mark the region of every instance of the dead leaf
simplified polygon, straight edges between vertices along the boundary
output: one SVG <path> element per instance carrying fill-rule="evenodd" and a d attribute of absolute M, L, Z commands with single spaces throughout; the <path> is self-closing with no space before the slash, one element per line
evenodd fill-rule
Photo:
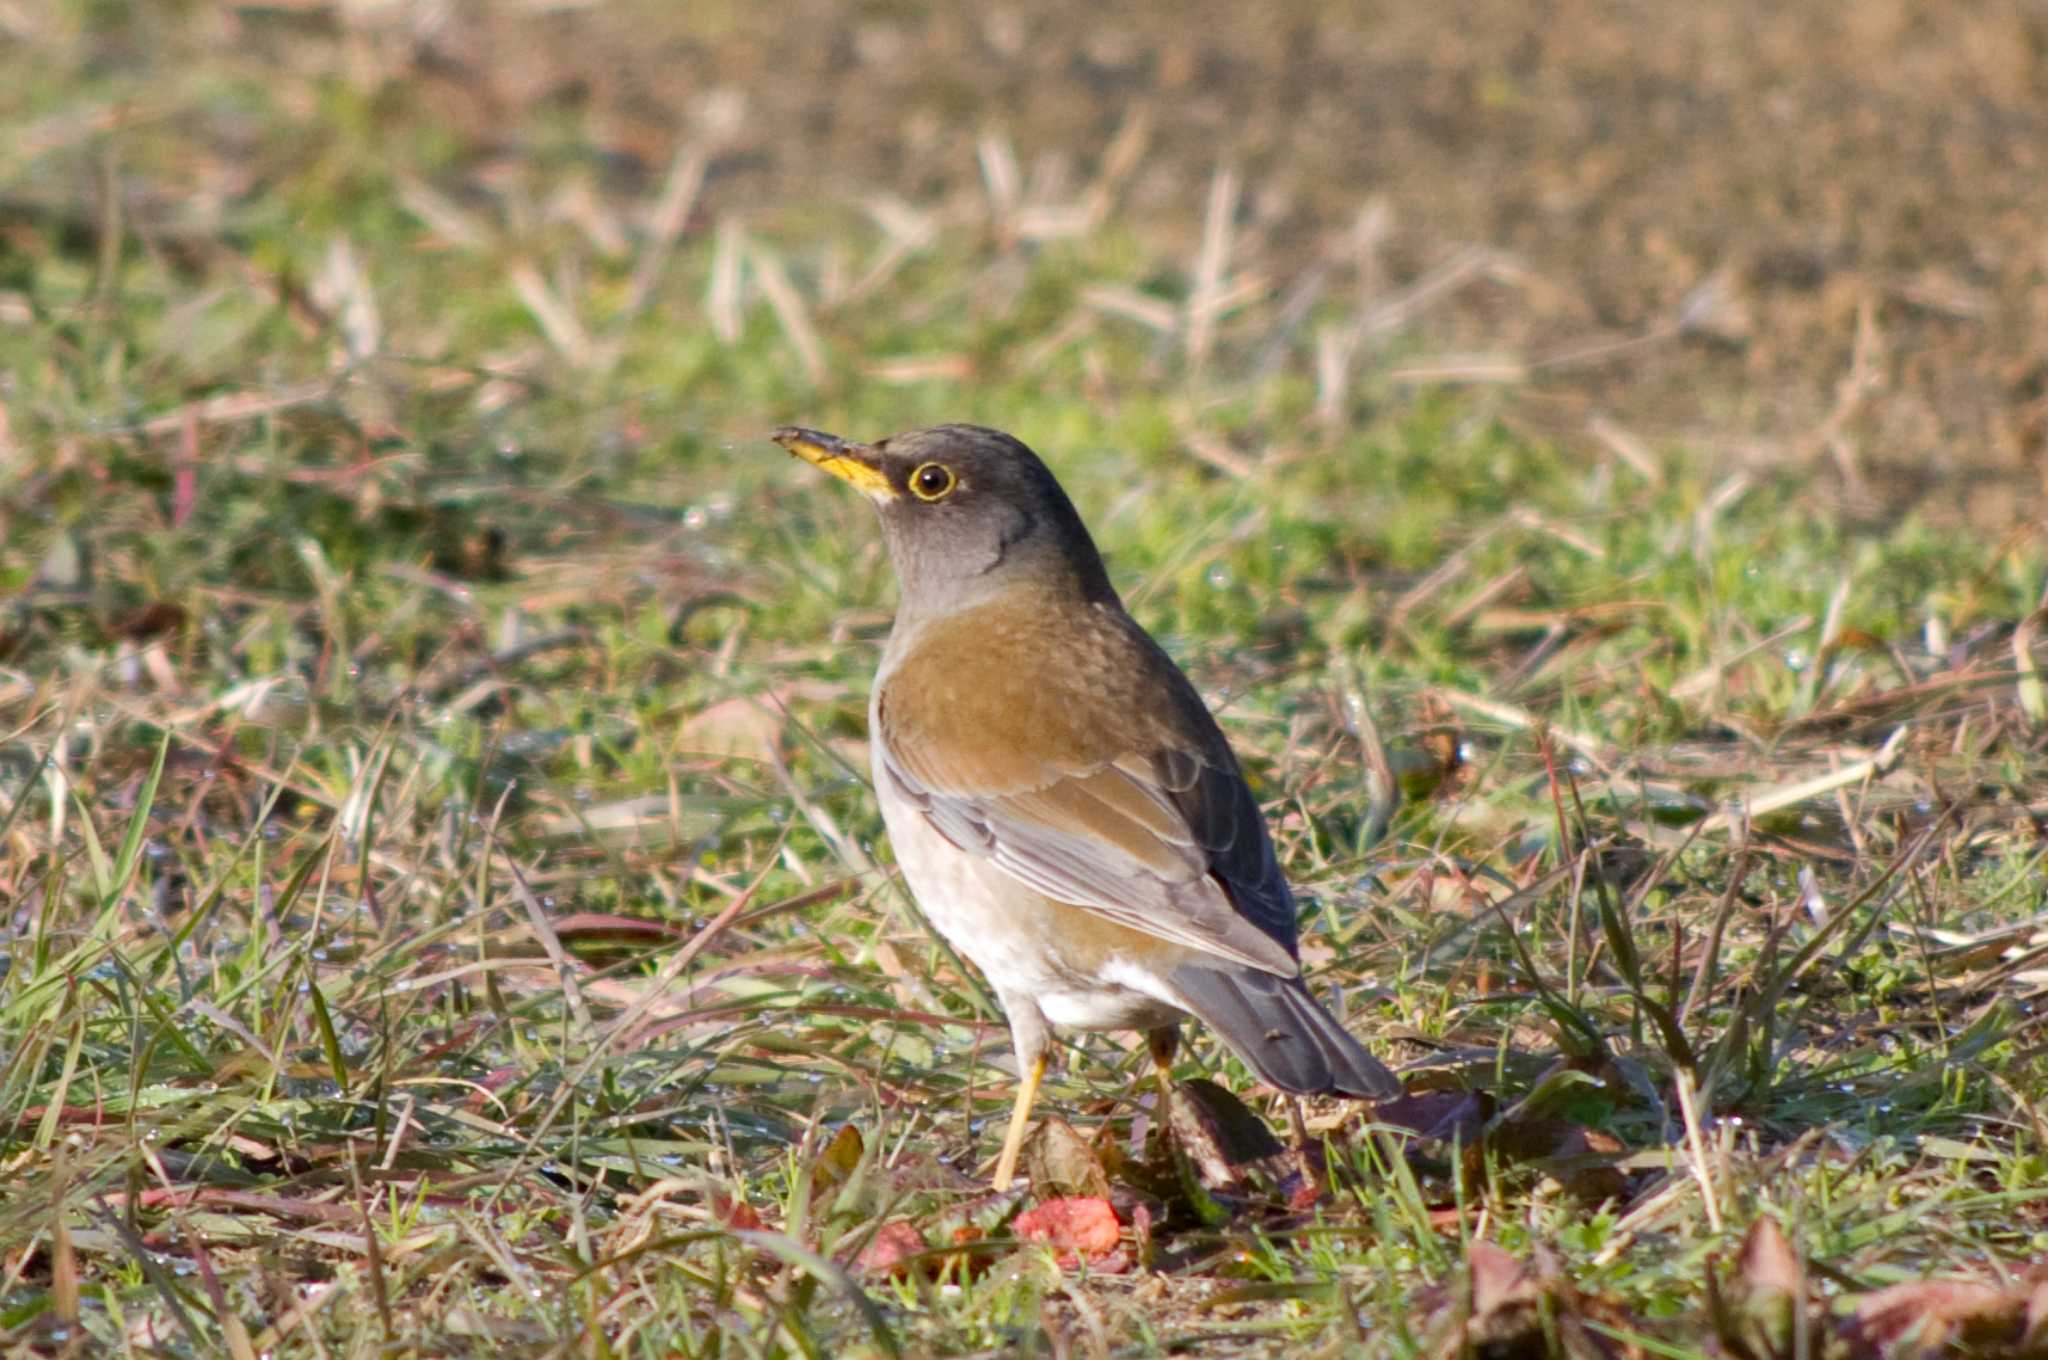
<path fill-rule="evenodd" d="M 1106 1199 L 1110 1193 L 1109 1179 L 1102 1160 L 1094 1148 L 1065 1120 L 1055 1117 L 1042 1121 L 1025 1147 L 1024 1154 L 1033 1191 L 1043 1196 L 1080 1196 Z"/>
<path fill-rule="evenodd" d="M 1192 1163 L 1206 1189 L 1238 1189 L 1242 1184 L 1241 1170 L 1248 1165 L 1281 1155 L 1285 1150 L 1266 1125 L 1236 1097 L 1213 1082 L 1200 1078 L 1175 1084 L 1169 1106 L 1170 1135 Z"/>
<path fill-rule="evenodd" d="M 182 629 L 189 615 L 182 606 L 166 601 L 155 601 L 125 611 L 114 617 L 108 624 L 108 632 L 116 637 L 135 642 L 145 641 Z"/>
<path fill-rule="evenodd" d="M 710 1198 L 709 1207 L 715 1220 L 723 1226 L 736 1231 L 763 1231 L 766 1226 L 760 1215 L 747 1200 L 715 1192 Z"/>
<path fill-rule="evenodd" d="M 1804 1288 L 1804 1274 L 1799 1260 L 1774 1218 L 1764 1215 L 1755 1220 L 1746 1237 L 1736 1265 L 1742 1279 L 1752 1290 L 1770 1291 L 1797 1298 Z"/>
<path fill-rule="evenodd" d="M 927 1244 L 917 1229 L 907 1222 L 899 1220 L 884 1224 L 854 1258 L 856 1273 L 875 1278 L 905 1276 L 917 1268 L 916 1258 L 926 1250 Z"/>
<path fill-rule="evenodd" d="M 1432 1230 L 1441 1233 L 1462 1235 L 1466 1225 L 1477 1217 L 1478 1210 L 1475 1206 L 1447 1205 L 1428 1209 L 1428 1221 Z"/>
<path fill-rule="evenodd" d="M 1444 1090 L 1406 1094 L 1374 1105 L 1373 1113 L 1374 1123 L 1406 1131 L 1427 1139 L 1476 1145 L 1491 1114 L 1491 1098 L 1484 1093 L 1460 1090 Z"/>
<path fill-rule="evenodd" d="M 1485 1317 L 1497 1313 L 1511 1304 L 1534 1298 L 1533 1275 L 1523 1262 L 1495 1244 L 1481 1240 L 1471 1242 L 1468 1253 L 1472 1311 L 1475 1317 Z"/>
<path fill-rule="evenodd" d="M 2019 1343 L 2025 1334 L 2028 1305 L 2027 1294 L 1976 1281 L 1952 1278 L 1905 1282 L 1862 1296 L 1843 1332 L 1854 1355 L 1886 1358 L 1935 1355 L 1959 1346 L 1976 1350 Z"/>
<path fill-rule="evenodd" d="M 1625 1154 L 1626 1146 L 1610 1134 L 1565 1120 L 1542 1118 L 1512 1119 L 1496 1127 L 1489 1136 L 1492 1146 L 1505 1157 L 1531 1165 L 1560 1184 L 1574 1198 L 1594 1202 L 1624 1196 L 1628 1187 L 1626 1177 L 1610 1163 Z"/>
<path fill-rule="evenodd" d="M 1809 1337 L 1823 1336 L 1827 1323 L 1826 1314 L 1809 1295 L 1799 1257 L 1774 1219 L 1764 1215 L 1756 1220 L 1748 1231 L 1724 1295 L 1717 1270 L 1710 1268 L 1706 1277 L 1707 1309 L 1712 1330 L 1732 1355 L 1768 1357 L 1790 1355 L 1800 1348 L 1796 1328 L 1805 1326 Z"/>
<path fill-rule="evenodd" d="M 1448 1316 L 1429 1351 L 1434 1354 L 1486 1355 L 1511 1360 L 1562 1355 L 1593 1360 L 1643 1354 L 1637 1347 L 1613 1340 L 1613 1334 L 1640 1331 L 1641 1323 L 1616 1303 L 1581 1291 L 1563 1274 L 1555 1258 L 1540 1246 L 1526 1262 L 1489 1241 L 1477 1240 L 1467 1247 L 1467 1288 L 1462 1298 L 1448 1293 L 1437 1294 L 1438 1311 Z"/>
<path fill-rule="evenodd" d="M 820 1188 L 836 1186 L 848 1180 L 859 1166 L 864 1154 L 864 1142 L 857 1128 L 850 1124 L 840 1126 L 826 1147 L 819 1153 L 815 1166 L 814 1184 Z"/>

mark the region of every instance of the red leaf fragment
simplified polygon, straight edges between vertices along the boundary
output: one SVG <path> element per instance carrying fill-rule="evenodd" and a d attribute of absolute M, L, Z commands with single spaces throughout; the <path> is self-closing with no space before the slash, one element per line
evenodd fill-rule
<path fill-rule="evenodd" d="M 1095 1265 L 1117 1250 L 1123 1229 L 1110 1202 L 1100 1197 L 1066 1197 L 1047 1201 L 1019 1215 L 1014 1224 L 1015 1233 L 1024 1240 L 1045 1243 L 1060 1252 L 1060 1265 L 1071 1265 L 1084 1258 Z"/>
<path fill-rule="evenodd" d="M 1508 1304 L 1527 1300 L 1537 1292 L 1538 1278 L 1531 1267 L 1496 1244 L 1483 1240 L 1475 1240 L 1468 1245 L 1467 1255 L 1472 1296 L 1472 1311 L 1475 1317 L 1484 1318 L 1502 1311 Z"/>
<path fill-rule="evenodd" d="M 1804 1282 L 1800 1262 L 1777 1222 L 1766 1214 L 1756 1220 L 1745 1238 L 1738 1260 L 1741 1277 L 1751 1289 L 1773 1292 L 1795 1298 L 1801 1293 Z"/>
<path fill-rule="evenodd" d="M 914 1258 L 926 1250 L 927 1245 L 921 1233 L 908 1222 L 898 1220 L 883 1225 L 857 1256 L 854 1263 L 856 1270 L 863 1275 L 873 1277 L 898 1277 L 909 1274 L 914 1268 Z"/>
<path fill-rule="evenodd" d="M 710 1200 L 710 1207 L 713 1215 L 722 1226 L 737 1231 L 763 1231 L 766 1225 L 760 1215 L 747 1200 L 714 1193 Z"/>

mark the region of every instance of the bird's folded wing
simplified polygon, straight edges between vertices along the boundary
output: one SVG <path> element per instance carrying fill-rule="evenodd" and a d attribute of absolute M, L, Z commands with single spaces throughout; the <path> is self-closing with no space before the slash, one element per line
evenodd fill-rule
<path fill-rule="evenodd" d="M 882 724 L 878 729 L 884 775 L 956 847 L 984 857 L 1053 900 L 1079 906 L 1127 927 L 1283 976 L 1297 974 L 1293 900 L 1275 860 L 1259 809 L 1226 751 L 1216 764 L 1183 749 L 1127 756 L 1079 770 L 1043 764 L 1021 770 L 1013 757 L 990 769 Z"/>

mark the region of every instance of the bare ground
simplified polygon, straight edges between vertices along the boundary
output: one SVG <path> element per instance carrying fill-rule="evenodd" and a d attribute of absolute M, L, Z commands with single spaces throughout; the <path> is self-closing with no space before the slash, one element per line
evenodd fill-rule
<path fill-rule="evenodd" d="M 1067 2 L 954 8 L 816 0 L 777 6 L 692 6 L 689 19 L 639 6 L 545 10 L 423 32 L 407 68 L 488 156 L 550 100 L 578 108 L 617 150 L 613 173 L 658 176 L 681 129 L 721 94 L 743 112 L 697 209 L 700 227 L 727 213 L 756 218 L 807 198 L 829 213 L 881 192 L 920 202 L 984 192 L 983 137 L 1013 148 L 1028 191 L 1087 181 L 1124 129 L 1137 160 L 1120 189 L 1150 253 L 1192 255 L 1212 172 L 1226 166 L 1242 176 L 1239 250 L 1257 252 L 1275 290 L 1314 290 L 1320 263 L 1362 256 L 1382 298 L 1476 247 L 1493 252 L 1481 282 L 1424 300 L 1425 331 L 1447 351 L 1512 361 L 1469 368 L 1480 378 L 1510 377 L 1509 414 L 1547 433 L 1589 442 L 1588 425 L 1654 442 L 1683 441 L 1731 462 L 1810 463 L 1853 513 L 1888 515 L 1915 508 L 2001 528 L 2039 504 L 2048 434 L 2048 8 L 2030 2 L 1669 5 L 1456 0 L 1430 6 L 1194 3 L 1137 15 Z"/>

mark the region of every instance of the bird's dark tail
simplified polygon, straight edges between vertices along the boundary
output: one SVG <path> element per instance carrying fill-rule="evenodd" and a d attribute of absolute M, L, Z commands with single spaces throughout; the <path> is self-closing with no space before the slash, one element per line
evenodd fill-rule
<path fill-rule="evenodd" d="M 1174 970 L 1168 979 L 1189 1010 L 1212 1028 L 1267 1083 L 1290 1094 L 1337 1094 L 1384 1100 L 1401 1094 L 1404 1088 L 1398 1078 L 1360 1045 L 1310 993 L 1301 977 L 1285 978 L 1250 969 L 1224 969 L 1185 965 Z"/>

